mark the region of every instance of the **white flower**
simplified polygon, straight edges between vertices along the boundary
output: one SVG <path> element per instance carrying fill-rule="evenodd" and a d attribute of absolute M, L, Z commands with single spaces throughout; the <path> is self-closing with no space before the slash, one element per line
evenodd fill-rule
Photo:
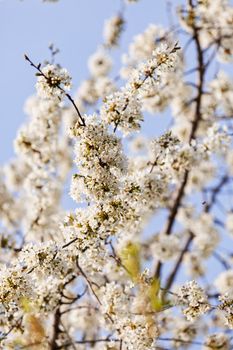
<path fill-rule="evenodd" d="M 0 290 L 0 302 L 4 305 L 5 311 L 15 312 L 22 307 L 23 299 L 28 299 L 33 300 L 35 297 L 34 288 L 34 284 L 30 276 L 24 268 L 18 264 L 17 266 L 13 265 L 12 267 L 6 267 L 1 269 Z"/>
<path fill-rule="evenodd" d="M 105 42 L 105 45 L 108 47 L 117 46 L 118 44 L 119 38 L 124 26 L 124 20 L 122 16 L 120 15 L 116 15 L 112 17 L 105 21 L 103 34 Z"/>
<path fill-rule="evenodd" d="M 233 113 L 233 109 L 232 105 L 233 101 L 233 81 L 224 71 L 220 71 L 215 79 L 211 81 L 209 85 L 212 91 L 215 102 L 218 102 L 218 108 L 221 108 L 221 111 L 225 117 L 232 117 Z"/>
<path fill-rule="evenodd" d="M 143 119 L 141 112 L 140 102 L 137 97 L 138 96 L 126 88 L 122 88 L 121 91 L 113 93 L 105 98 L 104 103 L 101 109 L 101 117 L 105 123 L 113 125 L 114 128 L 121 130 L 124 134 L 128 134 L 130 132 L 139 130 L 140 126 L 140 123 Z"/>
<path fill-rule="evenodd" d="M 139 34 L 135 36 L 133 42 L 130 44 L 129 48 L 129 52 L 128 54 L 123 56 L 122 58 L 123 62 L 130 66 L 135 66 L 140 62 L 150 58 L 151 55 L 156 46 L 156 43 L 160 41 L 165 35 L 165 31 L 164 29 L 153 24 L 150 24 L 143 33 Z"/>
<path fill-rule="evenodd" d="M 176 60 L 177 60 L 177 53 L 178 47 L 176 43 L 172 48 L 171 44 L 169 45 L 166 43 L 162 43 L 152 52 L 152 56 L 155 61 L 156 65 L 156 66 L 160 68 L 157 70 L 157 74 L 162 74 L 160 73 L 165 72 L 174 68 Z"/>
<path fill-rule="evenodd" d="M 85 117 L 86 122 L 86 126 L 80 126 L 78 125 L 72 129 L 72 133 L 77 139 L 75 147 L 76 157 L 75 161 L 78 167 L 79 171 L 73 178 L 71 193 L 72 197 L 79 202 L 84 197 L 91 201 L 94 197 L 97 200 L 102 200 L 105 198 L 110 198 L 117 193 L 119 180 L 118 176 L 124 172 L 126 162 L 124 157 L 120 140 L 113 134 L 109 133 L 106 126 L 102 121 L 98 121 L 95 115 L 93 116 Z"/>
<path fill-rule="evenodd" d="M 173 343 L 175 348 L 179 349 L 179 347 L 183 347 L 186 345 L 185 343 L 187 342 L 187 347 L 189 347 L 189 346 L 196 336 L 198 332 L 198 327 L 196 324 L 185 321 L 187 320 L 180 319 L 182 320 L 176 318 L 175 320 L 179 322 L 177 322 L 177 328 L 176 326 L 173 332 L 174 336 L 174 340 L 175 339 Z"/>
<path fill-rule="evenodd" d="M 18 154 L 22 155 L 24 159 L 31 168 L 40 168 L 43 166 L 54 168 L 56 161 L 56 157 L 58 146 L 58 132 L 61 120 L 61 111 L 58 104 L 58 101 L 53 99 L 47 99 L 45 100 L 36 96 L 31 96 L 26 102 L 25 107 L 25 111 L 30 117 L 29 122 L 21 128 L 15 141 L 15 149 Z"/>
<path fill-rule="evenodd" d="M 71 89 L 71 78 L 69 75 L 67 70 L 56 65 L 53 65 L 49 64 L 44 67 L 41 70 L 42 73 L 38 73 L 38 79 L 36 85 L 37 91 L 39 96 L 43 98 L 49 98 L 54 99 L 58 98 L 60 99 L 64 96 L 64 92 Z"/>
<path fill-rule="evenodd" d="M 95 79 L 87 79 L 89 80 L 84 80 L 80 85 L 77 92 L 77 97 L 81 100 L 83 104 L 88 104 L 90 105 L 95 104 L 99 97 L 97 90 L 96 92 Z"/>
<path fill-rule="evenodd" d="M 191 276 L 194 278 L 196 278 L 204 275 L 205 273 L 205 269 L 202 262 L 203 258 L 200 252 L 198 252 L 192 251 L 194 252 L 186 252 L 184 256 L 184 263 L 190 276 Z"/>
<path fill-rule="evenodd" d="M 225 350 L 230 350 L 230 343 L 229 339 L 227 335 L 223 333 L 216 333 L 218 334 L 213 334 L 208 336 L 205 342 L 205 344 L 203 348 L 205 350 L 218 350 L 216 349 Z"/>
<path fill-rule="evenodd" d="M 224 271 L 220 273 L 216 279 L 215 278 L 214 284 L 216 288 L 221 294 L 228 293 L 232 293 L 233 291 L 233 271 L 232 269 L 230 270 Z"/>
<path fill-rule="evenodd" d="M 193 321 L 210 310 L 210 305 L 209 305 L 207 297 L 203 289 L 199 287 L 195 281 L 191 281 L 186 283 L 178 290 L 177 297 L 177 303 L 181 305 L 183 305 L 181 304 L 188 306 L 183 311 L 183 313 L 186 317 L 188 321 Z"/>
<path fill-rule="evenodd" d="M 233 298 L 228 295 L 230 294 L 226 293 L 225 294 L 220 296 L 218 300 L 222 303 L 218 306 L 219 308 L 219 309 L 223 311 L 225 319 L 225 325 L 231 329 L 233 329 Z"/>
<path fill-rule="evenodd" d="M 116 91 L 116 87 L 114 83 L 109 77 L 103 76 L 99 76 L 95 81 L 95 88 L 98 95 L 99 96 L 103 98 L 107 97 L 106 96 L 111 94 L 115 92 Z"/>
<path fill-rule="evenodd" d="M 88 61 L 88 65 L 91 75 L 95 77 L 104 76 L 108 74 L 111 69 L 112 65 L 112 62 L 110 58 L 107 54 L 103 49 L 99 49 L 92 55 L 91 55 Z"/>
<path fill-rule="evenodd" d="M 164 262 L 165 262 L 176 257 L 180 250 L 180 239 L 174 235 L 170 236 L 169 236 L 162 234 L 157 234 L 155 238 L 153 243 L 151 247 L 152 251 L 152 253 L 159 261 Z"/>

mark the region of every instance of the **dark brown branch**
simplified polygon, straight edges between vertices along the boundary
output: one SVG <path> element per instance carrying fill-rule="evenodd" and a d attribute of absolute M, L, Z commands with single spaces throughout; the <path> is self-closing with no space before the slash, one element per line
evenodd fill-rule
<path fill-rule="evenodd" d="M 192 124 L 192 127 L 189 139 L 189 143 L 191 140 L 195 138 L 199 122 L 201 118 L 201 110 L 202 96 L 204 81 L 205 66 L 204 61 L 204 57 L 201 46 L 199 35 L 199 31 L 194 22 L 193 29 L 193 38 L 195 43 L 197 55 L 198 65 L 197 76 L 198 74 L 197 85 L 197 96 L 196 100 L 195 117 Z M 190 0 L 190 5 L 193 9 L 194 7 L 192 0 Z"/>
<path fill-rule="evenodd" d="M 231 266 L 218 252 L 214 251 L 213 253 L 213 257 L 222 265 L 225 270 L 227 270 L 231 268 Z"/>
<path fill-rule="evenodd" d="M 167 280 L 165 287 L 167 291 L 171 286 L 178 272 L 183 259 L 184 254 L 187 252 L 193 239 L 194 235 L 190 231 L 190 236 L 185 245 L 175 265 L 173 270 Z M 229 178 L 226 174 L 221 180 L 217 186 L 213 188 L 213 190 L 210 202 L 206 205 L 205 210 L 206 213 L 209 212 L 215 203 L 218 195 L 220 192 L 222 188 L 227 182 Z M 224 267 L 225 269 L 229 269 L 229 266 L 227 262 L 216 252 L 214 252 L 213 255 Z"/>
<path fill-rule="evenodd" d="M 76 265 L 78 268 L 82 276 L 83 276 L 87 283 L 92 293 L 95 297 L 99 304 L 102 305 L 102 304 L 98 296 L 94 290 L 93 287 L 93 283 L 89 280 L 87 276 L 79 264 L 78 257 L 77 255 L 76 260 Z"/>
<path fill-rule="evenodd" d="M 194 117 L 190 134 L 189 139 L 189 144 L 195 138 L 199 123 L 201 119 L 201 109 L 203 90 L 205 69 L 204 58 L 199 36 L 199 31 L 194 22 L 193 27 L 193 41 L 194 39 L 197 55 L 198 64 L 197 75 L 197 96 L 195 100 L 196 103 Z M 182 181 L 179 190 L 178 188 L 177 194 L 171 209 L 164 232 L 166 235 L 170 235 L 172 233 L 172 229 L 185 192 L 185 188 L 188 181 L 189 172 L 190 171 L 186 170 Z M 161 271 L 162 264 L 159 260 L 155 272 L 155 276 L 159 279 Z M 189 0 L 189 3 L 192 8 L 194 7 L 192 0 Z M 181 261 L 179 258 L 179 264 L 181 264 L 183 256 L 185 252 L 182 254 Z M 180 268 L 175 265 L 176 271 Z"/>
<path fill-rule="evenodd" d="M 176 197 L 172 207 L 164 230 L 164 234 L 169 235 L 171 234 L 173 226 L 175 222 L 175 219 L 183 197 L 188 178 L 188 172 L 186 169 L 183 180 L 179 189 Z M 163 264 L 159 261 L 156 268 L 155 272 L 155 276 L 158 277 L 160 276 L 161 269 L 162 265 Z"/>
<path fill-rule="evenodd" d="M 56 348 L 59 349 L 63 349 L 64 347 L 68 347 L 72 344 L 74 343 L 75 344 L 89 344 L 93 346 L 94 345 L 97 343 L 114 342 L 119 342 L 121 341 L 117 339 L 113 339 L 106 337 L 108 338 L 96 339 L 87 339 L 76 341 L 75 341 L 72 343 L 66 343 Z"/>
<path fill-rule="evenodd" d="M 66 248 L 67 247 L 78 240 L 77 236 L 76 238 L 73 239 L 67 243 L 62 246 L 62 248 Z"/>
<path fill-rule="evenodd" d="M 217 196 L 221 190 L 223 186 L 227 183 L 229 179 L 228 175 L 224 175 L 217 186 L 212 189 L 212 194 L 209 202 L 205 207 L 205 211 L 206 213 L 209 212 L 215 203 L 217 198 Z"/>
<path fill-rule="evenodd" d="M 190 235 L 176 263 L 173 270 L 169 276 L 166 282 L 165 286 L 165 290 L 169 290 L 180 268 L 183 258 L 185 254 L 188 250 L 190 246 L 193 239 L 193 235 L 190 231 Z"/>
<path fill-rule="evenodd" d="M 50 345 L 50 349 L 53 350 L 57 350 L 58 348 L 56 343 L 58 338 L 58 336 L 60 332 L 60 317 L 61 319 L 60 305 L 56 310 L 54 316 L 53 333 Z"/>
<path fill-rule="evenodd" d="M 173 338 L 163 337 L 159 337 L 158 340 L 162 341 L 166 341 L 179 342 L 185 344 L 201 345 L 204 345 L 204 343 L 196 341 L 191 341 L 193 340 L 187 341 L 177 338 Z"/>
<path fill-rule="evenodd" d="M 67 304 L 61 300 L 63 299 L 61 299 L 58 303 L 57 307 L 54 314 L 53 330 L 52 337 L 50 343 L 50 350 L 56 350 L 58 349 L 57 342 L 59 335 L 62 332 L 61 327 L 61 318 L 63 313 L 61 311 L 61 306 L 65 304 Z M 75 280 L 76 276 L 74 275 L 72 275 L 63 285 L 61 291 L 60 289 L 60 293 L 61 297 L 65 297 L 64 292 L 65 289 L 67 285 L 68 285 Z M 85 290 L 84 289 L 84 294 L 79 295 L 79 294 L 74 298 L 73 299 L 72 303 L 73 303 L 80 298 L 85 294 Z"/>

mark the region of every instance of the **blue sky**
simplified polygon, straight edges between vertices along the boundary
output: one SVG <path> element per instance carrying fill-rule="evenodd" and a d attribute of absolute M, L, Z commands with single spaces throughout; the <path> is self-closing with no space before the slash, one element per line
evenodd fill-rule
<path fill-rule="evenodd" d="M 104 20 L 117 12 L 121 6 L 121 0 L 61 0 L 57 3 L 44 3 L 40 0 L 0 0 L 0 39 L 2 48 L 0 57 L 1 77 L 0 81 L 1 101 L 0 156 L 0 164 L 5 163 L 13 154 L 12 142 L 20 125 L 26 120 L 23 111 L 23 105 L 26 98 L 34 92 L 35 79 L 33 69 L 23 60 L 23 54 L 27 53 L 34 61 L 39 62 L 49 57 L 48 45 L 52 42 L 61 49 L 58 60 L 63 66 L 67 68 L 73 77 L 74 89 L 78 86 L 78 82 L 86 78 L 88 74 L 86 62 L 89 56 L 102 41 L 102 31 Z M 134 35 L 145 29 L 148 23 L 168 24 L 168 17 L 166 13 L 167 0 L 141 0 L 136 4 L 129 5 L 126 11 L 127 29 L 122 39 L 122 47 L 125 52 L 129 42 Z M 119 62 L 119 49 L 113 54 Z M 179 1 L 173 0 L 174 5 Z"/>

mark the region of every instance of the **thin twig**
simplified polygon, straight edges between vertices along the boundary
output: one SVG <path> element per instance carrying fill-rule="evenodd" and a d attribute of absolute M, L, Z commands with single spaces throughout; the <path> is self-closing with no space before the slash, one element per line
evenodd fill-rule
<path fill-rule="evenodd" d="M 63 92 L 65 96 L 66 96 L 73 106 L 77 113 L 81 121 L 81 125 L 84 126 L 85 126 L 85 120 L 82 116 L 78 108 L 70 94 L 69 94 L 58 84 L 54 85 L 61 91 Z M 41 64 L 39 64 L 37 65 L 32 62 L 29 57 L 25 54 L 24 56 L 25 60 L 29 62 L 31 66 L 33 66 L 40 74 L 41 75 L 45 78 L 48 83 L 49 79 L 43 72 L 40 67 L 41 67 Z"/>

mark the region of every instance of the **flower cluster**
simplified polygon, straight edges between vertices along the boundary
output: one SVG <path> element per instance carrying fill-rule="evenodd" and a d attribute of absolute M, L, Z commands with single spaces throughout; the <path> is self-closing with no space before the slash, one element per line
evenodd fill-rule
<path fill-rule="evenodd" d="M 195 281 L 192 281 L 188 282 L 180 288 L 177 294 L 177 303 L 182 304 L 187 306 L 187 307 L 183 312 L 186 317 L 188 321 L 194 321 L 195 319 L 209 311 L 211 308 L 208 302 L 207 295 L 206 297 L 205 293 L 202 288 L 199 287 Z"/>
<path fill-rule="evenodd" d="M 38 74 L 38 80 L 36 85 L 37 91 L 39 96 L 43 98 L 60 99 L 64 96 L 65 92 L 65 91 L 70 90 L 71 86 L 71 78 L 68 73 L 68 72 L 65 68 L 61 68 L 60 66 L 48 64 L 42 68 Z"/>
<path fill-rule="evenodd" d="M 122 16 L 120 15 L 116 15 L 112 17 L 105 22 L 103 35 L 105 40 L 105 45 L 108 47 L 113 47 L 118 45 L 119 39 L 122 31 L 124 27 L 124 20 Z"/>
<path fill-rule="evenodd" d="M 110 198 L 117 193 L 119 176 L 124 170 L 126 161 L 124 157 L 120 140 L 115 135 L 108 133 L 106 125 L 102 122 L 98 121 L 96 115 L 86 117 L 86 126 L 81 126 L 77 125 L 72 129 L 72 133 L 77 140 L 75 147 L 76 157 L 75 161 L 79 169 L 79 173 L 73 177 L 71 193 L 72 197 L 79 202 L 81 198 L 77 196 L 82 193 L 88 201 L 94 200 L 102 200 L 105 198 Z"/>
<path fill-rule="evenodd" d="M 200 36 L 202 45 L 206 48 L 215 44 L 219 46 L 219 51 L 218 56 L 221 61 L 226 62 L 231 61 L 232 57 L 232 8 L 229 2 L 224 0 L 211 1 L 198 1 L 197 6 L 193 7 L 190 6 L 186 8 L 180 7 L 179 11 L 180 15 L 180 20 L 183 27 L 189 31 L 193 31 L 193 27 L 200 28 Z"/>
<path fill-rule="evenodd" d="M 204 349 L 207 350 L 215 349 L 228 350 L 230 349 L 230 345 L 228 336 L 226 334 L 222 333 L 217 333 L 219 334 L 213 334 L 209 336 L 205 342 L 205 344 Z"/>
<path fill-rule="evenodd" d="M 151 56 L 147 59 L 145 63 L 139 64 L 137 68 L 134 69 L 127 85 L 120 91 L 106 97 L 101 112 L 102 119 L 109 124 L 113 124 L 115 131 L 118 127 L 122 132 L 126 134 L 140 128 L 140 123 L 143 119 L 141 112 L 142 106 L 142 101 L 144 98 L 144 91 L 147 91 L 160 83 L 161 77 L 165 71 L 167 72 L 174 68 L 175 62 L 176 62 L 178 46 L 176 44 L 172 47 L 164 44 L 161 45 L 151 52 Z"/>
<path fill-rule="evenodd" d="M 104 122 L 113 125 L 115 130 L 117 128 L 126 134 L 130 132 L 140 130 L 140 123 L 143 119 L 141 112 L 141 108 L 140 101 L 134 93 L 126 88 L 123 88 L 122 90 L 113 94 L 109 95 L 105 98 L 104 103 L 101 109 L 101 115 Z"/>
<path fill-rule="evenodd" d="M 225 316 L 226 324 L 230 329 L 233 329 L 233 300 L 227 293 L 219 297 L 219 299 L 221 303 L 219 306 L 219 309 L 223 311 Z"/>

